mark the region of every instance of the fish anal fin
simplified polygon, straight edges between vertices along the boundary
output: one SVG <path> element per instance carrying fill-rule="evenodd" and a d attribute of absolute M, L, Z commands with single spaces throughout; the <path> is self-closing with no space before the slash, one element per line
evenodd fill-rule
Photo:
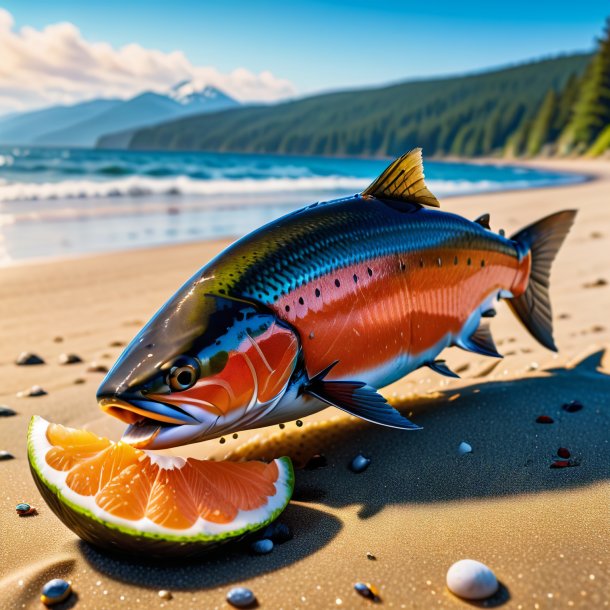
<path fill-rule="evenodd" d="M 428 189 L 425 183 L 421 148 L 415 148 L 393 162 L 386 169 L 373 183 L 362 192 L 362 196 L 372 196 L 382 200 L 387 200 L 395 202 L 405 202 L 418 204 L 423 206 L 440 207 L 438 200 Z"/>
<path fill-rule="evenodd" d="M 328 381 L 323 378 L 336 363 L 332 365 L 311 379 L 303 390 L 304 393 L 314 397 L 326 403 L 367 421 L 394 428 L 409 430 L 421 429 L 420 427 L 401 415 L 398 411 L 388 404 L 387 400 L 373 388 L 363 382 L 338 380 L 334 381 Z"/>
<path fill-rule="evenodd" d="M 439 359 L 425 364 L 432 370 L 442 375 L 449 377 L 455 378 L 459 378 L 460 376 L 449 368 L 446 364 L 446 360 Z"/>
<path fill-rule="evenodd" d="M 467 339 L 461 339 L 457 341 L 457 345 L 463 349 L 476 353 L 487 356 L 499 358 L 504 358 L 498 352 L 492 337 L 489 325 L 486 323 L 481 323 L 475 332 Z"/>
<path fill-rule="evenodd" d="M 478 224 L 486 229 L 490 230 L 490 215 L 489 213 L 485 213 L 480 216 L 473 221 L 477 224 Z"/>

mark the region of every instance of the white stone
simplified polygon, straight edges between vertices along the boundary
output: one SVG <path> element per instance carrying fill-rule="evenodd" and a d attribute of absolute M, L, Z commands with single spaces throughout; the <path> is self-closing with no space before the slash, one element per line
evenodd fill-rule
<path fill-rule="evenodd" d="M 485 565 L 481 562 L 469 559 L 464 559 L 453 564 L 448 570 L 446 580 L 448 589 L 456 595 L 462 598 L 472 600 L 478 600 L 490 597 L 498 590 L 499 585 L 496 577 L 492 571 Z"/>
<path fill-rule="evenodd" d="M 472 446 L 469 444 L 463 441 L 464 442 L 461 442 L 458 448 L 458 451 L 459 455 L 464 455 L 472 452 Z"/>

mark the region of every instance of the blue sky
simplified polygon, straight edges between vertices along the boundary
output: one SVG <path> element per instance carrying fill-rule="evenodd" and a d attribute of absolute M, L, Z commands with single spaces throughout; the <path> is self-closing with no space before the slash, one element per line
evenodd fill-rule
<path fill-rule="evenodd" d="M 508 2 L 459 2 L 443 0 L 414 2 L 354 0 L 350 2 L 293 2 L 225 0 L 221 2 L 191 1 L 156 2 L 106 0 L 102 3 L 55 1 L 18 0 L 1 3 L 13 16 L 17 27 L 29 25 L 39 29 L 51 23 L 68 21 L 76 25 L 89 41 L 105 41 L 117 46 L 135 42 L 143 46 L 168 52 L 180 48 L 194 64 L 212 65 L 224 72 L 242 66 L 253 71 L 270 70 L 274 75 L 291 80 L 300 93 L 319 90 L 388 82 L 408 78 L 468 71 L 561 52 L 591 49 L 595 35 L 600 35 L 605 17 L 610 15 L 610 3 L 593 0 L 582 2 L 519 0 Z"/>

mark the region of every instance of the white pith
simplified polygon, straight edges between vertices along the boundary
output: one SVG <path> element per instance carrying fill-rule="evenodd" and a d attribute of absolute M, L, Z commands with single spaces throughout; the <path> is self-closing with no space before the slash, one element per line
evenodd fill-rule
<path fill-rule="evenodd" d="M 58 471 L 47 464 L 45 456 L 53 446 L 48 440 L 46 433 L 49 423 L 41 417 L 35 417 L 30 432 L 30 441 L 34 449 L 33 457 L 37 470 L 44 481 L 58 489 L 65 500 L 91 513 L 100 520 L 118 527 L 162 536 L 166 535 L 186 538 L 200 536 L 216 536 L 246 529 L 254 529 L 256 525 L 269 520 L 272 514 L 285 506 L 291 494 L 290 480 L 290 468 L 280 460 L 275 460 L 278 468 L 278 478 L 274 484 L 275 492 L 264 506 L 253 510 L 239 510 L 234 520 L 225 524 L 214 523 L 199 517 L 191 527 L 186 529 L 168 528 L 157 524 L 146 517 L 139 520 L 124 519 L 111 514 L 100 508 L 95 501 L 95 496 L 83 496 L 70 489 L 65 482 L 70 471 Z M 183 458 L 155 454 L 147 451 L 146 454 L 150 457 L 154 456 L 154 461 L 159 467 L 167 469 L 182 468 L 187 461 Z"/>

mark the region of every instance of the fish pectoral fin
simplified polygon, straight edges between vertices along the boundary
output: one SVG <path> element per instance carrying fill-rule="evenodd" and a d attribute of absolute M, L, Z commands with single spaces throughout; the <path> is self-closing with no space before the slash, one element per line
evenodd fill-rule
<path fill-rule="evenodd" d="M 490 224 L 490 215 L 489 213 L 485 213 L 480 216 L 473 221 L 474 223 L 478 224 L 486 229 L 490 230 L 491 229 Z"/>
<path fill-rule="evenodd" d="M 422 154 L 421 148 L 415 148 L 390 164 L 382 174 L 368 187 L 362 192 L 362 196 L 371 196 L 383 200 L 413 203 L 423 206 L 440 207 L 438 200 L 428 189 L 424 181 Z"/>
<path fill-rule="evenodd" d="M 488 324 L 482 322 L 475 332 L 468 339 L 459 339 L 455 344 L 465 350 L 487 356 L 499 358 L 504 358 L 497 350 Z"/>
<path fill-rule="evenodd" d="M 454 378 L 460 378 L 460 376 L 449 368 L 446 364 L 446 360 L 439 359 L 434 361 L 426 363 L 425 366 L 427 366 L 432 370 L 442 375 Z"/>
<path fill-rule="evenodd" d="M 337 362 L 329 367 L 311 379 L 304 389 L 304 393 L 314 397 L 330 405 L 345 411 L 355 416 L 370 422 L 394 428 L 413 430 L 422 428 L 403 416 L 388 403 L 386 399 L 373 388 L 362 382 L 337 380 L 339 381 L 327 381 L 323 378 Z"/>

